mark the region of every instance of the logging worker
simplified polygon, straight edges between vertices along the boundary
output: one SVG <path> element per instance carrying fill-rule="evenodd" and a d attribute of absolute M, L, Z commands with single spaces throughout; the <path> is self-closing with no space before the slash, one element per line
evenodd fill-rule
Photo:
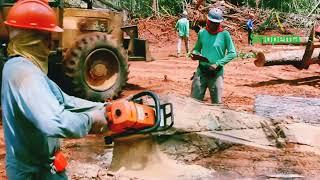
<path fill-rule="evenodd" d="M 222 12 L 220 9 L 214 8 L 209 11 L 207 18 L 207 23 L 206 27 L 199 32 L 197 41 L 195 45 L 193 50 L 193 54 L 199 54 L 208 59 L 208 62 L 199 61 L 198 67 L 192 79 L 193 79 L 191 93 L 192 97 L 199 100 L 203 100 L 207 88 L 209 89 L 212 103 L 222 103 L 223 77 L 223 67 L 229 62 L 236 57 L 236 50 L 234 44 L 228 31 L 222 29 L 221 22 L 223 21 Z M 192 59 L 197 60 L 194 55 L 190 55 Z"/>
<path fill-rule="evenodd" d="M 246 25 L 248 33 L 248 43 L 249 45 L 253 45 L 253 41 L 252 43 L 253 39 L 252 37 L 253 35 L 253 31 L 254 23 L 253 25 L 254 19 L 254 14 L 250 13 L 249 14 L 249 18 Z"/>
<path fill-rule="evenodd" d="M 186 50 L 186 54 L 190 53 L 189 52 L 189 20 L 187 18 L 187 11 L 184 11 L 182 14 L 181 18 L 178 20 L 175 26 L 176 30 L 178 33 L 177 53 L 177 57 L 180 57 L 181 53 L 181 46 L 183 40 L 185 45 Z"/>
<path fill-rule="evenodd" d="M 65 172 L 66 161 L 59 147 L 59 138 L 80 138 L 85 136 L 89 133 L 101 133 L 106 129 L 107 123 L 104 113 L 103 103 L 97 103 L 70 96 L 66 94 L 52 81 L 47 77 L 48 65 L 48 57 L 50 50 L 50 42 L 51 32 L 61 32 L 64 30 L 57 26 L 56 16 L 53 10 L 45 1 L 37 0 L 22 0 L 15 3 L 8 13 L 5 23 L 9 29 L 9 35 L 10 41 L 7 49 L 9 57 L 4 66 L 3 72 L 1 97 L 4 134 L 6 146 L 6 169 L 8 180 L 28 180 L 67 179 Z"/>

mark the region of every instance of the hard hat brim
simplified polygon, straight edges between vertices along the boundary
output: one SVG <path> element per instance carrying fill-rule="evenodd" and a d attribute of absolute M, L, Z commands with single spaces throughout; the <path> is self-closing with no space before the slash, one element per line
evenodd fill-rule
<path fill-rule="evenodd" d="M 63 32 L 64 30 L 58 26 L 56 26 L 52 28 L 46 28 L 42 27 L 40 28 L 35 26 L 35 27 L 20 25 L 8 22 L 9 21 L 5 21 L 4 24 L 8 25 L 6 26 L 10 26 L 12 27 L 24 29 L 37 30 L 42 30 L 52 32 Z"/>
<path fill-rule="evenodd" d="M 58 26 L 56 26 L 53 30 L 53 32 L 63 32 L 64 30 Z"/>
<path fill-rule="evenodd" d="M 224 19 L 219 20 L 217 19 L 213 19 L 209 17 L 207 17 L 209 21 L 217 23 L 221 23 L 223 20 Z"/>

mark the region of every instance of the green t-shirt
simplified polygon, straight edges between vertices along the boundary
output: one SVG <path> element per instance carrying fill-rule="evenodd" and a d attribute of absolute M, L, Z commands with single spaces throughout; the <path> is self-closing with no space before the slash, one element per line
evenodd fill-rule
<path fill-rule="evenodd" d="M 217 75 L 222 75 L 223 73 L 223 66 L 229 62 L 236 57 L 236 50 L 234 44 L 232 40 L 229 32 L 225 30 L 215 35 L 210 34 L 206 29 L 202 29 L 199 33 L 198 35 L 198 39 L 193 50 L 193 53 L 198 54 L 200 54 L 205 57 L 209 60 L 209 63 L 205 62 L 200 62 L 198 68 L 198 72 L 200 72 L 199 66 L 203 67 L 207 67 L 213 64 L 215 64 L 219 66 L 222 66 L 221 70 L 218 71 Z"/>
<path fill-rule="evenodd" d="M 180 37 L 189 37 L 189 20 L 186 18 L 182 18 L 178 20 L 175 27 L 178 32 Z"/>

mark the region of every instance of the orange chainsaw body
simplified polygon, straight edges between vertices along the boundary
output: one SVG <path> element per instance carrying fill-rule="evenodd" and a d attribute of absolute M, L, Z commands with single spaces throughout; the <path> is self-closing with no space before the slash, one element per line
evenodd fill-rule
<path fill-rule="evenodd" d="M 125 132 L 129 130 L 141 130 L 155 125 L 156 117 L 154 108 L 153 108 L 149 106 L 136 103 L 132 101 L 119 100 L 121 101 L 117 101 L 106 107 L 106 115 L 108 119 L 108 125 L 110 132 L 111 135 Z"/>

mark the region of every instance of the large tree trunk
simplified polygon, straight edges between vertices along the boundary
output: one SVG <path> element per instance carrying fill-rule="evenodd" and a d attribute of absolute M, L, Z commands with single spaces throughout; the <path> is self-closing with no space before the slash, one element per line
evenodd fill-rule
<path fill-rule="evenodd" d="M 255 60 L 254 63 L 257 67 L 267 66 L 282 65 L 292 65 L 298 68 L 302 66 L 302 59 L 305 52 L 305 48 L 300 50 L 294 50 L 286 51 L 272 52 L 268 53 L 258 52 Z M 318 57 L 320 52 L 320 49 L 315 49 L 312 55 L 312 59 L 311 64 L 316 64 L 320 63 L 320 61 Z"/>
<path fill-rule="evenodd" d="M 108 179 L 103 177 L 114 174 L 116 178 L 122 175 L 128 179 L 161 179 L 176 179 L 180 180 L 191 179 L 216 179 L 219 177 L 213 177 L 213 170 L 208 169 L 195 165 L 187 165 L 182 162 L 190 164 L 202 158 L 211 156 L 212 154 L 225 149 L 235 144 L 241 144 L 254 147 L 274 150 L 278 150 L 275 146 L 275 138 L 270 138 L 268 134 L 274 134 L 271 136 L 278 138 L 277 132 L 269 129 L 276 129 L 274 124 L 278 124 L 282 122 L 287 122 L 286 120 L 280 121 L 273 119 L 246 113 L 233 111 L 217 105 L 205 104 L 187 97 L 172 94 L 165 96 L 161 96 L 163 101 L 173 103 L 175 122 L 174 128 L 167 132 L 144 136 L 136 136 L 129 138 L 116 139 L 114 144 L 113 157 L 110 153 L 110 149 L 98 155 L 96 154 L 97 150 L 89 148 L 99 145 L 101 146 L 102 142 L 93 142 L 82 148 L 81 160 L 76 156 L 76 160 L 70 163 L 71 165 L 69 173 L 70 177 L 82 179 L 94 179 L 91 177 L 99 177 L 101 179 Z M 77 144 L 77 149 L 80 153 L 81 145 Z M 291 129 L 297 129 L 298 127 L 292 125 Z M 110 167 L 111 173 L 105 168 Z M 110 166 L 111 156 L 113 161 Z M 306 143 L 299 140 L 298 143 Z"/>
<path fill-rule="evenodd" d="M 310 32 L 305 49 L 297 50 L 293 51 L 289 51 L 273 52 L 265 54 L 262 52 L 258 52 L 256 59 L 254 62 L 256 66 L 260 67 L 264 66 L 283 65 L 292 65 L 299 69 L 308 69 L 310 64 L 319 64 L 320 62 L 319 58 L 320 48 L 319 50 L 320 45 L 319 40 L 314 38 L 315 36 L 315 27 L 313 26 Z"/>
<path fill-rule="evenodd" d="M 262 127 L 262 123 L 269 127 L 273 125 L 270 119 L 250 114 L 229 110 L 217 105 L 205 104 L 190 98 L 173 95 L 167 96 L 162 96 L 163 101 L 173 103 L 175 119 L 175 125 L 169 132 L 142 136 L 135 136 L 127 138 L 120 138 L 115 140 L 111 170 L 117 172 L 124 168 L 127 173 L 139 174 L 147 179 L 151 178 L 146 176 L 149 172 L 153 172 L 153 177 L 161 177 L 163 179 L 172 179 L 172 177 L 183 177 L 180 179 L 187 179 L 195 174 L 195 170 L 200 167 L 193 167 L 177 165 L 176 160 L 186 161 L 191 162 L 202 157 L 206 157 L 215 152 L 229 147 L 233 144 L 242 144 L 254 147 L 275 150 L 275 141 L 270 141 Z M 212 179 L 206 172 L 201 170 L 202 179 Z M 165 167 L 165 170 L 155 171 L 155 169 L 161 169 Z"/>

